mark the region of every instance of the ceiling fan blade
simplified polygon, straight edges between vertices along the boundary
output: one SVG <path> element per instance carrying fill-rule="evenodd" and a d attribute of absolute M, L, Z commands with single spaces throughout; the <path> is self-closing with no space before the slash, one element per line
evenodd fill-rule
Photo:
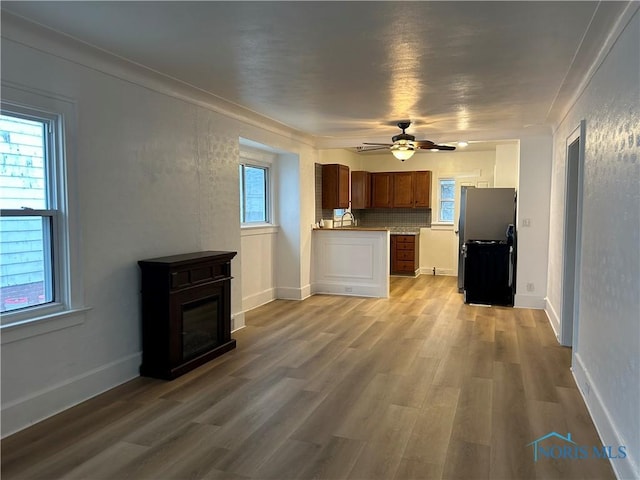
<path fill-rule="evenodd" d="M 432 148 L 434 144 L 435 143 L 429 140 L 419 140 L 414 142 L 416 146 L 416 148 L 422 148 L 420 149 L 427 148 Z"/>
<path fill-rule="evenodd" d="M 373 143 L 363 142 L 364 145 L 381 146 L 390 147 L 394 144 L 384 143 Z"/>
<path fill-rule="evenodd" d="M 358 153 L 363 152 L 373 151 L 382 150 L 387 150 L 389 147 L 385 145 L 386 146 L 373 146 L 368 148 L 366 147 L 357 147 L 357 151 Z"/>
<path fill-rule="evenodd" d="M 441 145 L 433 144 L 433 143 L 429 145 L 421 145 L 417 147 L 418 149 L 425 150 L 434 150 L 451 151 L 456 150 L 456 147 L 452 146 L 445 145 Z"/>

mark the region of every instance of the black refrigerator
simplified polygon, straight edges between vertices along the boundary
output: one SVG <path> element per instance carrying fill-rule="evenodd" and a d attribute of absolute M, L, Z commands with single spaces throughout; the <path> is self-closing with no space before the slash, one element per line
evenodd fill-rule
<path fill-rule="evenodd" d="M 464 188 L 461 195 L 459 227 L 459 272 L 458 285 L 466 303 L 512 306 L 515 292 L 516 244 L 515 224 L 516 192 L 514 188 Z"/>

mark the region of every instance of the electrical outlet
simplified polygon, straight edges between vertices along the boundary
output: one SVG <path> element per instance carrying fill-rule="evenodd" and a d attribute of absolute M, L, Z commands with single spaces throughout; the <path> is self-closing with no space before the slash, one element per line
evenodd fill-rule
<path fill-rule="evenodd" d="M 352 287 L 345 287 L 345 293 L 352 293 L 353 290 Z"/>
<path fill-rule="evenodd" d="M 534 283 L 527 283 L 526 286 L 526 290 L 530 292 L 536 291 L 535 290 L 535 288 Z"/>
<path fill-rule="evenodd" d="M 531 225 L 531 219 L 529 218 L 525 218 L 524 220 L 523 218 L 522 225 L 524 227 L 530 227 Z"/>

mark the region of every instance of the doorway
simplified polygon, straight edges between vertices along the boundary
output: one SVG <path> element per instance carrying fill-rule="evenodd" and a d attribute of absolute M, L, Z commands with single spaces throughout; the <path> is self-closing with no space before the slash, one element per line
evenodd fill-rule
<path fill-rule="evenodd" d="M 574 346 L 574 339 L 577 341 L 579 299 L 582 203 L 582 185 L 584 158 L 584 134 L 585 124 L 584 119 L 567 139 L 566 158 L 566 173 L 564 215 L 564 226 L 562 286 L 562 305 L 560 343 L 565 346 Z"/>

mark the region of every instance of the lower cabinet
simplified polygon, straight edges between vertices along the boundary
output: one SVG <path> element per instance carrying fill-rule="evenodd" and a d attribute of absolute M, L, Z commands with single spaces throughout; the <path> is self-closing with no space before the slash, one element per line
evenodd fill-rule
<path fill-rule="evenodd" d="M 391 234 L 391 241 L 390 264 L 390 270 L 392 274 L 398 274 L 415 275 L 419 269 L 419 235 L 395 235 Z"/>

